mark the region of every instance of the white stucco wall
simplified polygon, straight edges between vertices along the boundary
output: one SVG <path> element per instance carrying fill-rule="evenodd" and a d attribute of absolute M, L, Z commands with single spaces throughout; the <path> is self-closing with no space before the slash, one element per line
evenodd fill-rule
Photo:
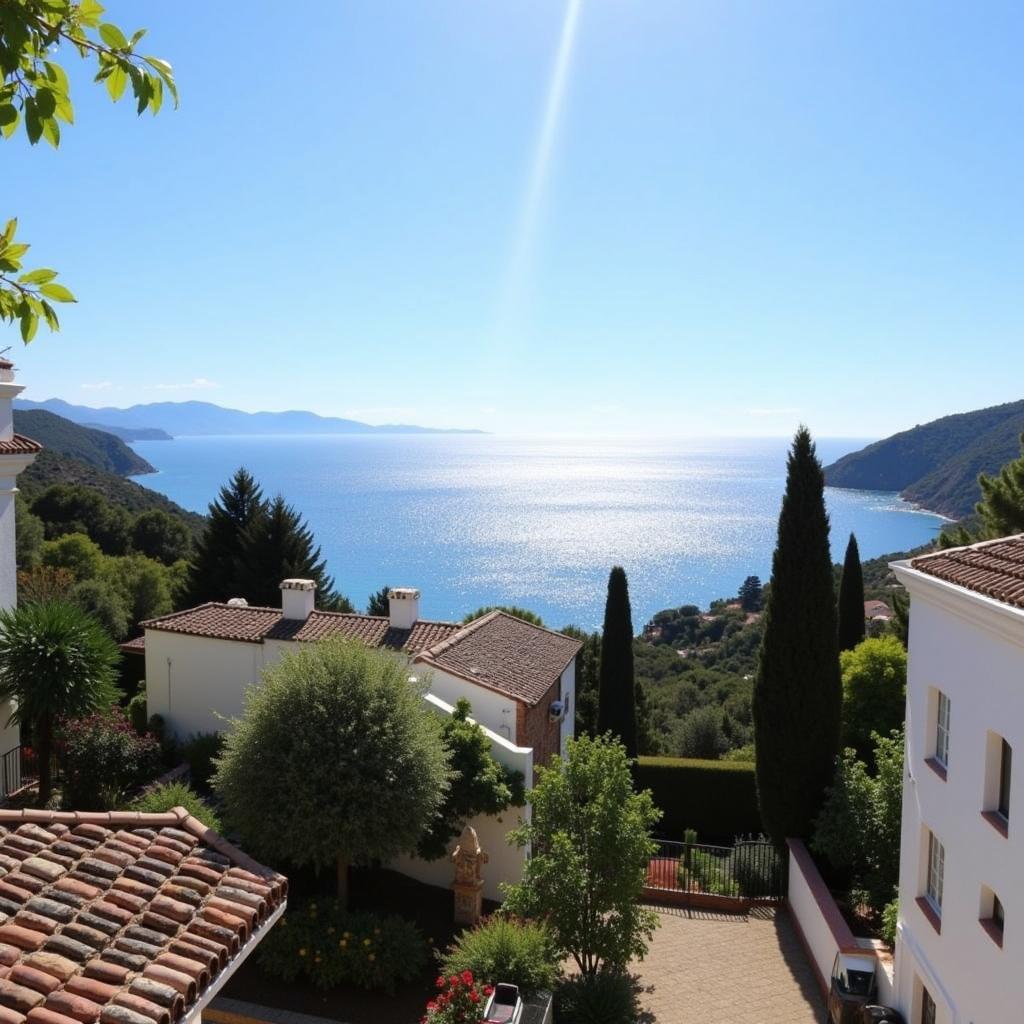
<path fill-rule="evenodd" d="M 160 714 L 165 720 L 168 732 L 182 739 L 195 732 L 223 731 L 226 726 L 224 719 L 241 715 L 245 690 L 260 677 L 264 664 L 264 645 L 225 641 L 147 629 L 145 648 L 147 708 L 149 715 Z"/>
<path fill-rule="evenodd" d="M 526 850 L 508 844 L 507 833 L 529 814 L 529 807 L 511 807 L 499 816 L 478 816 L 469 822 L 476 831 L 481 848 L 490 858 L 483 871 L 484 882 L 483 893 L 485 898 L 497 901 L 502 899 L 500 884 L 520 881 L 526 860 Z M 394 869 L 428 884 L 448 888 L 455 877 L 450 855 L 434 861 L 426 861 L 406 855 L 397 859 L 390 865 Z M 526 788 L 532 787 L 532 749 L 515 746 L 497 734 L 483 727 L 491 743 L 491 754 L 500 763 L 523 774 Z M 432 713 L 443 715 L 452 714 L 453 706 L 429 693 L 423 700 Z M 449 855 L 457 843 L 457 837 L 449 845 Z"/>
<path fill-rule="evenodd" d="M 896 968 L 896 1003 L 912 1023 L 919 1020 L 922 982 L 936 1001 L 939 1024 L 997 1024 L 1022 1019 L 1021 994 L 1024 988 L 1024 752 L 1024 612 L 897 566 L 897 575 L 911 593 L 907 711 L 907 753 L 901 845 L 900 918 Z M 981 816 L 986 806 L 986 757 L 990 732 L 1006 739 L 1014 751 L 1009 833 L 1006 838 Z M 944 844 L 945 857 L 941 931 L 937 933 L 915 901 L 924 892 L 927 854 L 927 828 Z M 934 688 L 943 691 L 951 700 L 949 759 L 945 781 L 924 762 L 934 753 Z M 983 885 L 994 891 L 1004 905 L 1006 922 L 1003 945 L 1000 949 L 978 923 Z"/>
<path fill-rule="evenodd" d="M 429 679 L 429 690 L 442 701 L 453 706 L 461 696 L 471 701 L 472 717 L 482 725 L 515 745 L 517 741 L 516 703 L 509 697 L 437 669 L 413 662 L 410 672 L 422 679 Z"/>
<path fill-rule="evenodd" d="M 564 757 L 567 752 L 567 742 L 574 734 L 574 725 L 576 709 L 575 674 L 575 659 L 573 659 L 563 672 L 560 678 L 560 695 L 566 710 L 560 728 L 560 748 L 559 753 Z"/>

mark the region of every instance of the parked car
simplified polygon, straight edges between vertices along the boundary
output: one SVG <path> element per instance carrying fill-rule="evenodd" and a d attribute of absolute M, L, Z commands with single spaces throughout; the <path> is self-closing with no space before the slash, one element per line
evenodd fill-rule
<path fill-rule="evenodd" d="M 833 966 L 828 998 L 829 1024 L 862 1024 L 867 1019 L 862 1012 L 867 1005 L 873 1004 L 877 993 L 876 962 L 874 956 L 837 953 Z"/>
<path fill-rule="evenodd" d="M 863 1024 L 905 1024 L 903 1016 L 895 1009 L 888 1007 L 872 1005 L 868 1005 L 863 1008 Z"/>
<path fill-rule="evenodd" d="M 523 1002 L 520 996 L 518 986 L 506 983 L 496 985 L 486 1004 L 484 1014 L 484 1024 L 520 1024 L 523 1013 Z"/>

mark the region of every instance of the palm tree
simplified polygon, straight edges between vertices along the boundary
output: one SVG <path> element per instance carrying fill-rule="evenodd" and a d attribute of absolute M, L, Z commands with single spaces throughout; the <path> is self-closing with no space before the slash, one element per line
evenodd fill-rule
<path fill-rule="evenodd" d="M 96 620 L 75 606 L 63 602 L 48 601 L 0 611 L 0 699 L 11 702 L 13 710 L 8 723 L 29 724 L 38 750 L 39 760 L 39 798 L 41 803 L 48 801 L 52 790 L 51 764 L 54 728 L 59 719 L 92 713 L 111 704 L 118 695 L 116 680 L 120 655 L 117 647 Z"/>

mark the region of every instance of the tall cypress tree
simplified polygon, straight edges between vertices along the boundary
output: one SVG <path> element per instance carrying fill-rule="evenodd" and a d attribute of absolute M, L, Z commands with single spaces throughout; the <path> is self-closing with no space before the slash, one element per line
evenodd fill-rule
<path fill-rule="evenodd" d="M 753 700 L 757 787 L 763 825 L 779 846 L 789 837 L 807 837 L 826 790 L 832 778 L 839 745 L 842 696 L 838 656 L 836 608 L 829 540 L 829 522 L 824 503 L 824 475 L 808 430 L 802 426 L 795 436 L 788 460 L 787 484 L 781 510 Z"/>
<path fill-rule="evenodd" d="M 609 730 L 622 741 L 630 757 L 637 757 L 638 744 L 633 643 L 634 639 L 627 579 L 624 568 L 616 566 L 611 569 L 609 577 L 601 648 L 597 729 L 600 735 Z"/>
<path fill-rule="evenodd" d="M 221 488 L 218 499 L 209 505 L 207 526 L 196 544 L 190 568 L 187 590 L 189 604 L 198 604 L 210 601 L 223 601 L 236 596 L 244 596 L 241 570 L 244 561 L 242 537 L 255 521 L 265 514 L 266 503 L 259 486 L 249 472 L 243 467 L 236 471 L 228 483 Z"/>
<path fill-rule="evenodd" d="M 839 651 L 851 650 L 865 639 L 864 587 L 862 567 L 855 535 L 851 532 L 846 550 L 839 590 L 837 613 L 838 619 L 838 645 Z"/>
<path fill-rule="evenodd" d="M 311 532 L 297 511 L 278 494 L 268 505 L 264 514 L 254 520 L 242 538 L 244 561 L 242 573 L 242 594 L 250 604 L 277 607 L 280 603 L 280 584 L 283 579 L 292 578 L 312 579 L 317 583 L 318 607 L 352 611 L 351 605 L 334 592 L 334 580 L 327 574 L 325 562 Z"/>

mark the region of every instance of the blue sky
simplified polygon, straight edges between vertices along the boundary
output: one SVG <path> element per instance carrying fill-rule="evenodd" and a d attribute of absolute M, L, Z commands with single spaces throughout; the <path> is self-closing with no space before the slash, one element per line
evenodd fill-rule
<path fill-rule="evenodd" d="M 58 397 L 96 405 L 196 398 L 247 409 L 309 408 L 322 413 L 529 433 L 781 434 L 803 419 L 820 435 L 879 436 L 944 414 L 1024 397 L 1024 76 L 1018 59 L 1024 9 L 1019 3 L 864 3 L 581 0 L 545 169 L 535 164 L 568 7 L 562 0 L 395 0 L 133 4 L 111 0 L 107 14 L 124 28 L 149 27 L 149 51 L 172 60 L 182 92 L 181 109 L 142 120 L 76 75 L 76 120 L 58 152 L 12 140 L 0 150 L 0 215 L 17 214 L 37 265 L 57 267 L 79 298 L 57 336 L 39 335 L 26 352 L 10 330 L 28 398 Z"/>

